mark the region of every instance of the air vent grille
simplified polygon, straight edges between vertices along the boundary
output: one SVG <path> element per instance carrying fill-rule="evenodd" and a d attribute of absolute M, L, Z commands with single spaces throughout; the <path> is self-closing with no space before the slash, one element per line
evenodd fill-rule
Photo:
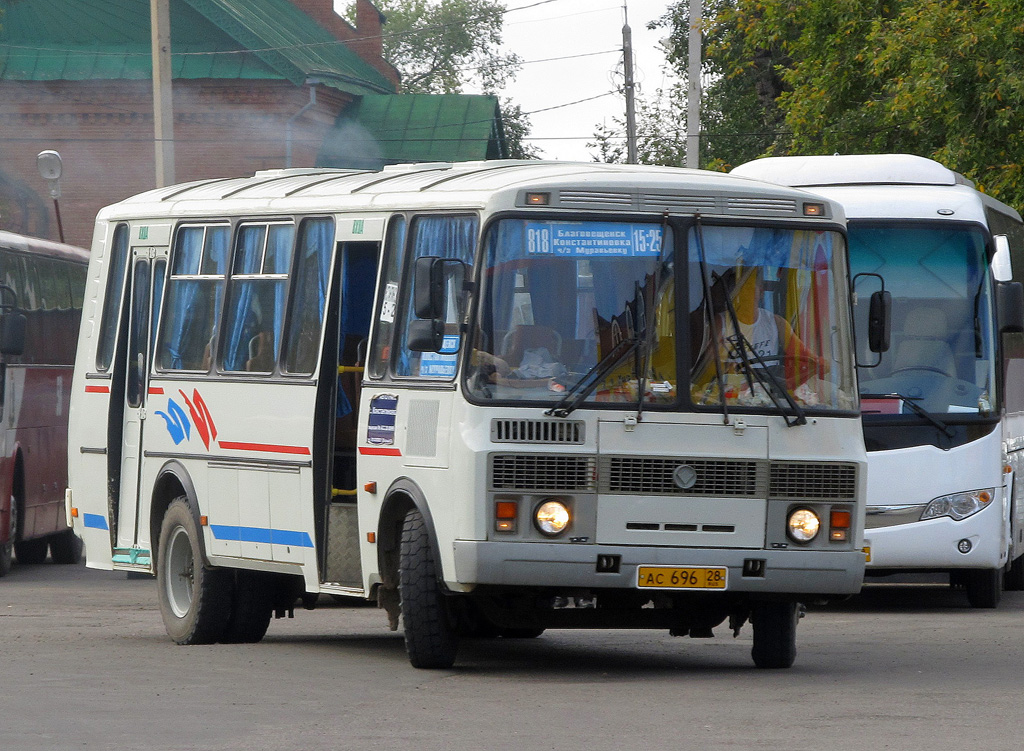
<path fill-rule="evenodd" d="M 623 457 L 609 456 L 602 457 L 600 466 L 601 488 L 603 492 L 624 494 L 683 495 L 729 497 L 764 497 L 766 482 L 766 467 L 764 463 L 754 460 L 721 460 L 645 457 Z M 681 487 L 675 480 L 676 469 L 684 464 L 694 471 L 686 473 L 694 479 L 691 487 Z"/>
<path fill-rule="evenodd" d="M 857 472 L 856 465 L 844 464 L 780 462 L 772 464 L 769 486 L 769 497 L 775 499 L 791 499 L 856 500 Z"/>
<path fill-rule="evenodd" d="M 751 198 L 732 197 L 727 200 L 727 206 L 730 211 L 754 211 L 762 213 L 768 213 L 794 215 L 798 212 L 795 200 L 789 199 L 775 199 L 759 197 Z"/>
<path fill-rule="evenodd" d="M 641 197 L 641 210 L 671 209 L 683 211 L 698 211 L 713 212 L 716 207 L 716 198 L 711 195 L 691 195 L 652 193 L 643 193 Z"/>
<path fill-rule="evenodd" d="M 633 196 L 631 192 L 608 191 L 577 191 L 565 190 L 559 192 L 559 201 L 561 205 L 569 204 L 603 206 L 629 208 L 633 206 Z"/>
<path fill-rule="evenodd" d="M 592 456 L 574 456 L 543 454 L 492 454 L 491 458 L 490 484 L 492 490 L 539 491 L 564 491 L 593 492 L 596 487 L 596 458 Z"/>
<path fill-rule="evenodd" d="M 584 431 L 585 423 L 581 421 L 559 421 L 520 419 L 509 419 L 495 418 L 491 424 L 491 438 L 492 442 L 551 444 L 584 444 Z"/>

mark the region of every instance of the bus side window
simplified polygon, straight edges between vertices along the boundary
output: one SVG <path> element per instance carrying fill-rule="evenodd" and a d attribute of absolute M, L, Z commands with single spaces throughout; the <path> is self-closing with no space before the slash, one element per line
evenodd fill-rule
<path fill-rule="evenodd" d="M 128 251 L 128 224 L 119 224 L 116 228 L 106 257 L 112 265 L 107 285 L 100 324 L 97 351 L 96 368 L 100 371 L 107 371 L 113 358 L 115 340 L 118 329 L 118 318 L 121 307 L 121 298 L 124 290 Z M 19 304 L 24 308 L 26 304 L 19 293 Z"/>
<path fill-rule="evenodd" d="M 226 312 L 223 352 L 223 370 L 271 373 L 275 368 L 279 354 L 295 225 L 290 223 L 244 224 L 238 228 Z"/>
<path fill-rule="evenodd" d="M 478 231 L 478 218 L 474 216 L 420 216 L 415 219 L 412 226 L 409 260 L 406 270 L 404 310 L 401 319 L 394 370 L 396 375 L 451 380 L 455 375 L 458 341 L 450 344 L 446 341 L 444 349 L 438 353 L 431 352 L 423 353 L 409 350 L 407 346 L 409 322 L 414 318 L 411 273 L 415 259 L 426 256 L 433 256 L 461 261 L 466 267 L 466 278 L 470 278 Z M 460 290 L 448 290 L 449 308 L 448 323 L 457 323 L 456 318 L 460 312 L 451 304 L 459 299 Z"/>
<path fill-rule="evenodd" d="M 310 218 L 302 221 L 299 227 L 293 285 L 290 301 L 289 322 L 285 343 L 284 372 L 299 374 L 312 374 L 316 366 L 326 305 L 333 242 L 335 232 L 333 219 L 325 218 Z"/>
<path fill-rule="evenodd" d="M 384 260 L 377 297 L 377 310 L 373 325 L 374 329 L 372 349 L 367 362 L 369 378 L 378 379 L 386 375 L 391 357 L 392 343 L 398 307 L 403 261 L 405 255 L 406 221 L 403 216 L 396 216 L 391 221 L 388 228 Z"/>
<path fill-rule="evenodd" d="M 166 292 L 167 300 L 166 313 L 161 323 L 158 363 L 162 370 L 209 371 L 216 322 L 222 301 L 230 235 L 230 229 L 227 225 L 181 226 L 176 238 L 171 264 L 171 273 Z"/>

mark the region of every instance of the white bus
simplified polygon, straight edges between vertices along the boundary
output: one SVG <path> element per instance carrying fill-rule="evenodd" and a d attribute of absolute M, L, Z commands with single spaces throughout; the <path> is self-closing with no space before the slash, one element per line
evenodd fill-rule
<path fill-rule="evenodd" d="M 177 643 L 254 642 L 300 598 L 311 607 L 321 593 L 376 600 L 395 629 L 401 619 L 412 665 L 450 667 L 462 636 L 535 637 L 548 628 L 601 627 L 660 628 L 702 638 L 727 619 L 733 632 L 752 622 L 754 663 L 772 669 L 793 663 L 799 601 L 858 592 L 863 578 L 862 528 L 866 465 L 855 382 L 844 217 L 836 204 L 800 191 L 714 173 L 594 164 L 499 162 L 394 166 L 377 171 L 288 170 L 160 188 L 104 209 L 98 216 L 71 405 L 69 515 L 86 544 L 88 566 L 155 573 L 165 628 Z M 758 352 L 734 325 L 743 307 L 725 292 L 757 277 L 782 353 Z"/>
<path fill-rule="evenodd" d="M 739 166 L 734 173 L 807 188 L 842 203 L 848 218 L 851 272 L 854 278 L 859 384 L 869 468 L 865 544 L 869 552 L 868 576 L 907 572 L 949 572 L 953 586 L 963 587 L 972 607 L 996 608 L 1003 589 L 1024 590 L 1024 483 L 1017 489 L 1014 480 L 1024 468 L 1024 380 L 1021 371 L 1021 290 L 1011 278 L 1024 279 L 1024 226 L 1017 211 L 976 190 L 972 182 L 932 160 L 898 154 L 767 158 Z M 890 295 L 891 341 L 886 351 L 871 351 L 869 345 L 867 293 L 883 287 Z"/>

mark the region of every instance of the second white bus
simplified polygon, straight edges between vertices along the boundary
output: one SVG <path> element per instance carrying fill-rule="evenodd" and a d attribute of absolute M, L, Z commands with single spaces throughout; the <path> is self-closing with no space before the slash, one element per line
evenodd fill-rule
<path fill-rule="evenodd" d="M 1017 211 L 975 189 L 972 182 L 931 159 L 902 154 L 765 158 L 736 168 L 735 173 L 814 190 L 842 203 L 849 221 L 851 271 L 860 303 L 882 286 L 891 297 L 891 341 L 887 351 L 869 352 L 867 304 L 857 304 L 858 368 L 869 473 L 865 544 L 869 551 L 868 575 L 916 572 L 949 572 L 952 584 L 963 588 L 972 607 L 996 608 L 1003 589 L 1024 590 L 1024 485 L 1014 481 L 1024 470 L 1024 393 L 1021 280 L 1024 276 L 1024 226 Z"/>

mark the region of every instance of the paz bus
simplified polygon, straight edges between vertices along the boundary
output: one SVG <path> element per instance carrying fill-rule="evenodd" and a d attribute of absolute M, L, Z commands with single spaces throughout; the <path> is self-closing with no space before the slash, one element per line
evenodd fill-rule
<path fill-rule="evenodd" d="M 0 450 L 0 577 L 10 573 L 13 558 L 21 564 L 43 563 L 49 554 L 54 563 L 73 564 L 81 559 L 81 543 L 66 521 L 64 491 L 67 485 L 67 431 L 69 399 L 88 259 L 88 251 L 72 246 L 0 231 Z"/>
<path fill-rule="evenodd" d="M 971 181 L 928 158 L 890 154 L 767 158 L 736 167 L 734 173 L 813 190 L 842 203 L 848 218 L 850 263 L 855 290 L 859 385 L 869 466 L 865 540 L 868 576 L 907 572 L 949 573 L 951 584 L 964 589 L 971 606 L 982 608 L 997 607 L 1003 589 L 1024 590 L 1024 481 L 1019 489 L 1015 481 L 1024 468 L 1024 345 L 1020 280 L 1024 278 L 1024 226 L 1017 211 L 977 190 Z M 891 338 L 886 347 L 870 349 L 868 294 L 884 288 L 888 297 Z"/>
<path fill-rule="evenodd" d="M 794 659 L 799 602 L 860 591 L 863 576 L 862 529 L 866 474 L 854 369 L 844 218 L 839 205 L 807 193 L 714 173 L 619 165 L 497 161 L 389 166 L 379 171 L 281 170 L 160 188 L 105 208 L 98 215 L 71 401 L 68 509 L 92 567 L 154 573 L 167 634 L 179 644 L 260 641 L 272 620 L 325 594 L 376 601 L 395 630 L 401 622 L 411 664 L 425 669 L 452 666 L 461 638 L 534 638 L 549 628 L 660 628 L 678 636 L 707 637 L 724 621 L 735 634 L 750 621 L 754 663 L 763 668 L 788 668 Z M 713 331 L 731 305 L 725 279 L 741 272 L 762 278 L 766 305 L 788 320 L 791 353 L 768 365 L 735 326 Z"/>

